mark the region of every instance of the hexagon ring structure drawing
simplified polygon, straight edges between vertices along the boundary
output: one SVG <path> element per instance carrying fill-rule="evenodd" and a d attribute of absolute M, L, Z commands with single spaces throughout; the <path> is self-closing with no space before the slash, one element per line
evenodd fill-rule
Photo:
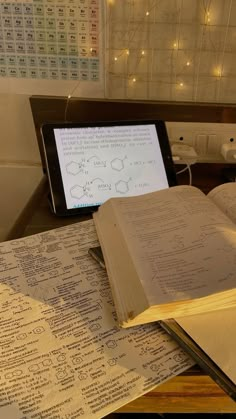
<path fill-rule="evenodd" d="M 124 194 L 128 192 L 129 191 L 128 182 L 126 182 L 122 180 L 121 180 L 115 183 L 115 185 L 116 191 L 122 194 Z"/>
<path fill-rule="evenodd" d="M 78 199 L 80 199 L 85 195 L 86 189 L 84 186 L 76 185 L 74 186 L 70 189 L 71 198 L 72 197 Z"/>
<path fill-rule="evenodd" d="M 72 161 L 66 165 L 66 170 L 69 174 L 76 175 L 80 173 L 81 169 L 81 167 L 79 163 Z"/>
<path fill-rule="evenodd" d="M 112 169 L 119 171 L 122 171 L 120 170 L 124 169 L 124 165 L 123 160 L 119 158 L 116 158 L 111 161 L 111 165 Z"/>

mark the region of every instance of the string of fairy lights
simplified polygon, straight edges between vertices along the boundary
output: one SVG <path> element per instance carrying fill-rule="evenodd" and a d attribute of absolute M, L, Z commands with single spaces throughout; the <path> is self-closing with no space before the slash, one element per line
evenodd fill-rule
<path fill-rule="evenodd" d="M 188 97 L 194 101 L 199 101 L 199 87 L 204 88 L 205 93 L 209 84 L 214 83 L 214 101 L 220 101 L 221 83 L 225 76 L 224 60 L 227 46 L 232 8 L 232 0 L 226 3 L 227 9 L 227 19 L 224 23 L 216 19 L 213 0 L 203 1 L 197 1 L 201 15 L 198 22 L 187 21 L 181 16 L 188 5 L 184 0 L 176 1 L 176 9 L 174 10 L 172 24 L 175 28 L 175 37 L 164 50 L 169 54 L 169 67 L 166 62 L 162 62 L 163 72 L 156 70 L 153 56 L 158 61 L 158 53 L 162 61 L 164 47 L 156 47 L 155 31 L 159 23 L 165 31 L 165 21 L 158 19 L 158 10 L 160 5 L 168 8 L 173 2 L 157 0 L 149 1 L 131 1 L 123 2 L 116 0 L 107 0 L 107 5 L 110 10 L 109 35 L 109 56 L 107 72 L 107 78 L 111 80 L 110 84 L 111 88 L 107 96 L 116 96 L 115 81 L 120 81 L 119 86 L 124 86 L 123 92 L 127 89 L 132 97 L 139 84 L 143 86 L 143 90 L 139 89 L 139 93 L 144 99 L 148 99 L 144 85 L 148 84 L 153 86 L 152 99 L 156 94 L 158 100 L 158 87 L 165 86 L 171 86 L 172 95 L 169 94 L 170 90 L 166 89 L 166 99 L 177 100 L 178 94 L 188 89 L 192 94 Z M 119 20 L 120 8 L 124 7 L 126 2 L 125 18 L 122 27 L 126 24 L 126 29 L 120 38 L 120 49 L 116 48 L 115 37 L 121 34 L 115 33 Z M 182 32 L 183 27 L 187 28 L 187 35 L 193 38 L 198 33 L 199 46 L 191 49 L 185 48 Z M 211 70 L 202 71 L 203 61 L 203 55 L 205 51 L 211 53 L 212 66 Z M 143 40 L 140 46 L 138 40 L 135 47 L 133 41 L 136 37 L 140 39 L 140 32 L 144 32 L 147 27 L 150 34 L 146 41 L 146 48 Z M 221 29 L 223 40 L 220 44 L 220 48 L 215 44 L 214 35 L 217 28 Z M 143 70 L 142 58 L 149 62 L 148 71 Z M 135 18 L 135 11 L 138 7 L 142 12 L 142 17 Z M 171 25 L 167 18 L 166 25 Z M 118 95 L 122 95 L 121 87 Z M 133 65 L 129 64 L 132 58 Z M 207 49 L 206 42 L 210 45 Z M 189 5 L 191 9 L 193 2 Z"/>
<path fill-rule="evenodd" d="M 132 98 L 176 101 L 176 100 L 220 102 L 223 90 L 222 84 L 227 78 L 227 67 L 225 58 L 229 50 L 229 29 L 233 27 L 231 22 L 232 16 L 233 0 L 218 2 L 212 0 L 103 0 L 104 16 L 103 22 L 100 26 L 99 36 L 103 37 L 105 46 L 105 97 L 123 99 Z M 68 95 L 65 113 L 65 120 L 70 99 L 75 95 L 80 84 L 79 81 Z M 161 31 L 161 40 L 157 35 Z M 222 15 L 219 8 L 224 8 Z M 190 11 L 186 18 L 186 10 Z"/>

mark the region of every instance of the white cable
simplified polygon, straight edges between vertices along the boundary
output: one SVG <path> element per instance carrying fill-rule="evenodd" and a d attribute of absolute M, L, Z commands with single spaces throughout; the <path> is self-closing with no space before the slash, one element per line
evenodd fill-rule
<path fill-rule="evenodd" d="M 177 172 L 176 171 L 176 175 L 180 174 L 186 171 L 187 169 L 189 173 L 189 185 L 192 185 L 192 173 L 190 165 L 191 167 L 191 165 L 187 163 L 185 163 L 186 165 L 186 167 Z"/>
<path fill-rule="evenodd" d="M 189 174 L 189 185 L 192 185 L 192 172 L 190 166 L 191 165 L 187 165 L 188 170 Z"/>
<path fill-rule="evenodd" d="M 182 173 L 186 171 L 187 169 L 188 171 L 188 168 L 186 164 L 185 168 L 184 168 L 181 170 L 175 173 L 177 174 L 177 175 Z"/>

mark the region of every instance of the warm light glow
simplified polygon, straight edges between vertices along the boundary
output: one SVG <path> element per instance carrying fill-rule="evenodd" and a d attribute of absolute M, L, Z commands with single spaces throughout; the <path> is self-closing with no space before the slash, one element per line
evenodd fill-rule
<path fill-rule="evenodd" d="M 116 2 L 114 0 L 107 0 L 108 4 L 112 5 Z"/>
<path fill-rule="evenodd" d="M 72 98 L 71 97 L 70 93 L 68 96 L 68 99 Z"/>
<path fill-rule="evenodd" d="M 210 21 L 210 12 L 207 12 L 206 15 L 206 22 L 209 23 Z"/>
<path fill-rule="evenodd" d="M 221 67 L 217 67 L 214 71 L 214 75 L 219 78 L 222 77 L 222 68 Z"/>
<path fill-rule="evenodd" d="M 93 48 L 90 48 L 90 52 L 93 52 Z"/>
<path fill-rule="evenodd" d="M 219 6 L 220 1 L 208 0 L 192 2 L 196 6 L 187 12 L 187 2 L 162 2 L 152 0 L 140 2 L 138 0 L 114 2 L 114 6 L 108 9 L 108 0 L 106 0 L 107 9 L 104 19 L 105 31 L 110 41 L 105 47 L 107 70 L 105 74 L 107 78 L 106 95 L 122 99 L 156 100 L 161 99 L 167 101 L 184 100 L 195 103 L 207 102 L 226 103 L 235 103 L 236 77 L 234 81 L 234 40 L 236 40 L 236 29 L 232 23 L 235 10 L 233 6 L 236 2 L 228 1 L 225 8 Z M 100 49 L 88 39 L 88 59 L 95 55 L 99 57 Z M 95 49 L 91 54 L 89 44 Z M 173 7 L 169 10 L 168 3 L 171 3 Z M 229 89 L 227 83 L 231 83 Z"/>

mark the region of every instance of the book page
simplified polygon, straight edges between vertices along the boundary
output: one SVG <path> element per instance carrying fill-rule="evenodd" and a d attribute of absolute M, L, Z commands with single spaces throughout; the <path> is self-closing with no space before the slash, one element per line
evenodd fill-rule
<path fill-rule="evenodd" d="M 236 243 L 236 229 L 233 223 L 198 189 L 190 186 L 177 186 L 169 189 L 152 193 L 137 197 L 119 199 L 113 198 L 113 205 L 118 222 L 112 234 L 116 235 L 115 229 L 121 228 L 125 240 L 131 257 L 136 267 L 140 280 L 151 305 L 166 303 L 173 301 L 192 299 L 235 287 L 236 261 L 235 257 Z"/>
<path fill-rule="evenodd" d="M 231 183 L 226 183 L 219 186 L 210 191 L 207 196 L 235 223 L 236 223 L 236 183 L 234 182 L 229 182 Z"/>
<path fill-rule="evenodd" d="M 190 336 L 200 347 L 221 369 L 236 385 L 236 336 L 235 332 L 236 328 L 236 310 L 232 307 L 231 309 L 219 310 L 211 313 L 207 313 L 175 319 L 175 320 Z"/>
<path fill-rule="evenodd" d="M 0 339 L 1 343 L 0 364 L 0 376 L 1 396 L 0 417 L 18 419 L 29 418 L 97 418 L 103 416 L 136 398 L 160 383 L 183 371 L 194 363 L 189 358 L 157 324 L 133 328 L 129 331 L 118 328 L 114 306 L 106 273 L 88 254 L 88 248 L 98 244 L 93 221 L 91 220 L 32 236 L 0 244 Z"/>

